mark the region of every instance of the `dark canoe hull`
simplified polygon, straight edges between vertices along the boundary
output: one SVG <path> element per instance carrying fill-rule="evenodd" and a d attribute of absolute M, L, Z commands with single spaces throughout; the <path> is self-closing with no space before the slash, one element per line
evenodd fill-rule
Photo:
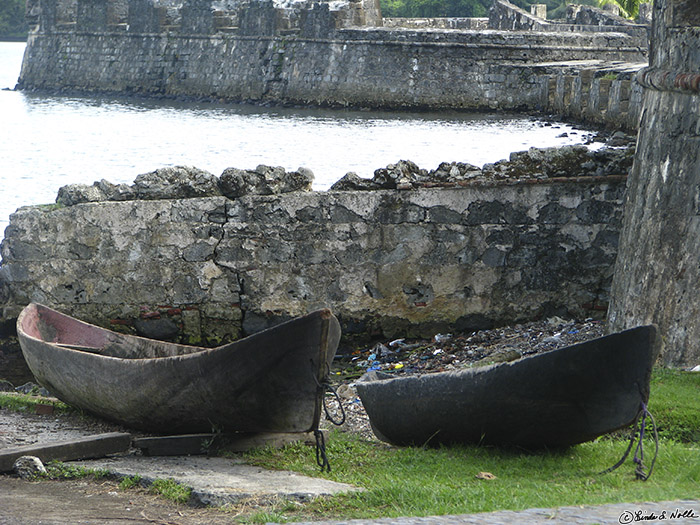
<path fill-rule="evenodd" d="M 323 391 L 318 385 L 325 381 L 340 338 L 339 324 L 329 310 L 322 310 L 290 321 L 236 342 L 213 349 L 190 347 L 119 334 L 79 321 L 43 306 L 32 304 L 23 311 L 18 320 L 18 334 L 25 359 L 36 380 L 64 402 L 128 427 L 164 434 L 220 431 L 235 432 L 305 432 L 316 428 L 319 421 Z"/>
<path fill-rule="evenodd" d="M 599 436 L 630 425 L 639 414 L 642 402 L 647 403 L 652 368 L 656 358 L 655 331 L 654 326 L 645 326 L 553 351 L 498 365 L 450 372 L 357 382 L 357 390 L 370 419 L 374 432 L 380 439 L 398 445 L 478 443 L 534 448 L 567 446 L 591 440 Z"/>

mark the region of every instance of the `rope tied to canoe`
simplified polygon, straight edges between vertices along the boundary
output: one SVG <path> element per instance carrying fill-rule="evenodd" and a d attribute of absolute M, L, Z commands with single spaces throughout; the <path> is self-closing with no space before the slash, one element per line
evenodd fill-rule
<path fill-rule="evenodd" d="M 337 426 L 340 426 L 344 424 L 346 420 L 346 413 L 339 395 L 336 390 L 329 381 L 330 369 L 327 363 L 326 365 L 327 371 L 325 378 L 321 383 L 314 374 L 314 378 L 321 394 L 322 398 L 322 405 L 327 419 L 333 424 Z M 331 393 L 335 399 L 340 412 L 340 419 L 336 420 L 331 414 L 327 405 L 327 398 L 326 393 Z"/>
<path fill-rule="evenodd" d="M 316 461 L 322 472 L 331 472 L 331 467 L 327 456 L 325 442 L 325 438 L 323 432 L 319 429 L 314 430 L 314 434 L 316 441 Z"/>
<path fill-rule="evenodd" d="M 652 473 L 658 455 L 659 445 L 658 432 L 654 417 L 649 411 L 645 402 L 640 401 L 640 414 L 636 419 L 628 447 L 622 457 L 616 464 L 599 474 L 607 474 L 617 469 L 625 462 L 636 442 L 637 444 L 632 461 L 635 465 L 635 478 L 642 481 L 648 480 Z M 644 462 L 644 438 L 647 431 L 647 418 L 650 422 L 650 426 L 653 434 L 655 450 L 649 467 L 647 471 Z"/>
<path fill-rule="evenodd" d="M 315 374 L 313 376 L 316 382 L 322 401 L 322 406 L 327 419 L 333 424 L 337 426 L 343 425 L 346 420 L 346 414 L 341 400 L 335 388 L 329 382 L 330 368 L 326 362 L 326 372 L 322 381 L 319 381 Z M 317 427 L 314 431 L 316 443 L 316 461 L 322 472 L 331 472 L 331 467 L 327 455 L 325 441 L 325 437 L 322 431 Z M 340 419 L 334 418 L 328 407 L 326 394 L 330 392 L 336 400 L 340 413 Z"/>

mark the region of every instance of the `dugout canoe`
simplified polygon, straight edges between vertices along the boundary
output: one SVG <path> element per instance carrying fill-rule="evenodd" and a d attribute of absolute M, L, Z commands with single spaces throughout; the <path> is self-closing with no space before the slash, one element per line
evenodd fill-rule
<path fill-rule="evenodd" d="M 26 362 L 37 381 L 65 403 L 131 428 L 162 434 L 222 431 L 231 432 L 306 432 L 318 428 L 324 388 L 340 337 L 340 328 L 337 320 L 327 308 L 284 323 L 235 342 L 211 349 L 170 343 L 116 333 L 81 321 L 40 304 L 30 304 L 21 313 L 17 322 L 17 332 Z"/>
<path fill-rule="evenodd" d="M 657 355 L 655 327 L 643 326 L 586 342 L 496 365 L 420 375 L 392 377 L 387 374 L 370 373 L 368 380 L 357 382 L 357 391 L 369 417 L 375 435 L 382 440 L 397 445 L 431 445 L 465 443 L 513 446 L 528 448 L 563 447 L 587 441 L 632 424 L 648 400 L 651 371 Z"/>

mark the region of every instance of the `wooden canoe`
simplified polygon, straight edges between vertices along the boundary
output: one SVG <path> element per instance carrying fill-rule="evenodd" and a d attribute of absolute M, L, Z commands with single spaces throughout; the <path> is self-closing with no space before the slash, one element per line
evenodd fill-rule
<path fill-rule="evenodd" d="M 318 427 L 324 390 L 318 385 L 325 383 L 340 337 L 338 320 L 326 309 L 297 318 L 235 342 L 211 349 L 169 343 L 116 333 L 78 320 L 42 305 L 30 304 L 22 312 L 17 321 L 17 331 L 25 359 L 37 381 L 64 402 L 128 427 L 163 434 L 222 431 L 231 432 L 308 432 Z"/>
<path fill-rule="evenodd" d="M 634 422 L 648 398 L 651 372 L 657 353 L 655 343 L 656 331 L 653 326 L 644 326 L 560 349 L 527 357 L 509 363 L 437 373 L 389 378 L 378 375 L 357 383 L 357 389 L 377 438 L 398 445 L 430 445 L 464 443 L 477 443 L 534 448 L 567 446 L 591 440 L 599 436 L 627 426 Z"/>

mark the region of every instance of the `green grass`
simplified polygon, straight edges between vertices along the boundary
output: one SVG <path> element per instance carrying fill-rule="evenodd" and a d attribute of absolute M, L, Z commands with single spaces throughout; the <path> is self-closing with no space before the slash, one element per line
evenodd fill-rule
<path fill-rule="evenodd" d="M 602 475 L 598 473 L 613 465 L 627 448 L 623 440 L 600 440 L 561 451 L 530 453 L 474 446 L 447 447 L 436 449 L 410 448 L 393 448 L 364 441 L 336 432 L 328 439 L 327 448 L 333 471 L 322 477 L 366 488 L 365 492 L 317 500 L 304 506 L 302 510 L 287 513 L 287 517 L 361 518 L 434 515 L 570 505 L 597 504 L 613 502 L 667 500 L 697 497 L 697 488 L 700 483 L 700 447 L 663 440 L 653 475 L 648 482 L 637 481 L 634 476 L 634 465 L 629 461 L 613 473 Z M 313 449 L 300 445 L 294 445 L 282 450 L 267 449 L 248 454 L 249 461 L 264 467 L 287 469 L 318 477 Z M 497 477 L 492 480 L 479 480 L 476 475 L 488 471 Z"/>
<path fill-rule="evenodd" d="M 138 488 L 142 486 L 142 477 L 139 475 L 132 476 L 126 476 L 121 479 L 119 483 L 119 488 L 122 490 L 128 490 L 134 488 Z"/>
<path fill-rule="evenodd" d="M 173 502 L 182 504 L 187 503 L 190 498 L 191 488 L 180 484 L 171 479 L 156 479 L 149 484 L 139 475 L 120 477 L 118 485 L 119 489 L 124 491 L 146 487 L 150 493 L 155 494 Z M 115 479 L 119 478 L 107 470 L 99 469 L 91 469 L 56 461 L 52 461 L 45 466 L 47 473 L 41 476 L 46 479 L 59 480 L 84 479 L 91 478 L 96 480 L 105 479 Z"/>
<path fill-rule="evenodd" d="M 660 436 L 682 442 L 689 442 L 700 443 L 700 373 L 689 373 L 676 370 L 664 369 L 657 369 L 652 377 L 649 409 L 656 421 Z"/>
<path fill-rule="evenodd" d="M 331 433 L 326 444 L 333 471 L 322 475 L 316 465 L 313 448 L 298 443 L 280 450 L 264 449 L 246 454 L 248 462 L 267 468 L 291 470 L 312 476 L 319 476 L 365 488 L 364 492 L 319 499 L 301 506 L 291 506 L 284 503 L 248 516 L 246 522 L 285 521 L 303 519 L 343 519 L 454 514 L 575 505 L 588 505 L 618 502 L 658 501 L 697 498 L 700 484 L 700 445 L 698 437 L 700 426 L 700 375 L 659 369 L 654 374 L 649 409 L 656 417 L 661 437 L 659 454 L 652 477 L 646 482 L 635 479 L 634 465 L 630 459 L 617 470 L 604 475 L 599 473 L 617 462 L 627 447 L 626 436 L 606 437 L 560 451 L 528 452 L 476 446 L 445 447 L 436 449 L 391 447 L 337 432 Z M 648 463 L 653 452 L 653 442 L 646 440 L 645 457 Z M 493 473 L 495 480 L 483 480 L 476 478 L 480 472 Z"/>
<path fill-rule="evenodd" d="M 107 470 L 99 469 L 88 469 L 83 467 L 71 465 L 56 461 L 50 461 L 45 467 L 47 472 L 43 477 L 47 479 L 58 480 L 65 480 L 89 478 L 100 479 L 110 478 L 111 474 Z"/>
<path fill-rule="evenodd" d="M 180 484 L 171 479 L 155 479 L 149 488 L 149 491 L 173 502 L 183 504 L 187 503 L 190 498 L 192 488 Z"/>
<path fill-rule="evenodd" d="M 76 409 L 60 401 L 46 398 L 30 394 L 24 394 L 12 392 L 0 392 L 0 410 L 2 408 L 19 412 L 28 412 L 32 413 L 36 411 L 37 405 L 52 405 L 54 408 L 54 413 L 79 413 Z"/>

